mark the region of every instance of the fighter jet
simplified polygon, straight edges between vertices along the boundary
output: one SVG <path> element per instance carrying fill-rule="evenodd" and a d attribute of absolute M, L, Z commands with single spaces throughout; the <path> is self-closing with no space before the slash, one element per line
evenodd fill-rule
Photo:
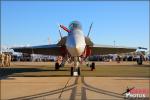
<path fill-rule="evenodd" d="M 62 65 L 66 63 L 66 61 L 70 60 L 71 63 L 72 61 L 71 70 L 71 77 L 75 71 L 80 75 L 80 63 L 85 60 L 88 56 L 96 55 L 111 54 L 125 53 L 137 51 L 135 50 L 138 48 L 128 47 L 111 46 L 107 45 L 97 45 L 92 42 L 89 36 L 92 27 L 92 23 L 90 26 L 87 36 L 85 36 L 83 30 L 82 32 L 82 27 L 79 21 L 72 21 L 69 26 L 68 28 L 63 25 L 59 25 L 59 28 L 60 28 L 67 32 L 68 35 L 63 37 L 61 32 L 60 29 L 59 30 L 59 32 L 61 39 L 57 44 L 44 45 L 36 46 L 24 47 L 20 47 L 12 48 L 15 52 L 19 52 L 31 54 L 40 54 L 58 56 L 62 56 L 63 58 Z M 54 67 L 57 68 L 57 66 Z M 55 65 L 57 65 L 56 63 Z"/>

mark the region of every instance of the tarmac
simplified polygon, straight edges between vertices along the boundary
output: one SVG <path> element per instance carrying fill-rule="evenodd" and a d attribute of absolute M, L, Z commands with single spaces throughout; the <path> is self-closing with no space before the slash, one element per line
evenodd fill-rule
<path fill-rule="evenodd" d="M 150 90 L 149 84 L 150 82 L 150 78 L 146 77 L 68 77 L 70 76 L 64 77 L 16 77 L 18 76 L 13 77 L 9 76 L 10 77 L 4 76 L 0 78 L 1 84 L 1 100 L 121 100 L 125 99 L 125 94 L 124 94 L 127 90 L 127 88 L 140 89 Z M 149 100 L 149 90 L 144 96 L 148 97 L 143 100 Z"/>
<path fill-rule="evenodd" d="M 126 91 L 127 87 L 131 88 L 133 87 L 137 89 L 149 89 L 149 79 L 147 78 L 124 77 L 75 77 L 8 77 L 10 78 L 2 79 L 1 82 L 1 100 L 22 100 L 26 99 L 39 100 L 101 100 L 108 99 L 119 100 L 124 99 L 125 95 L 121 95 Z M 146 97 L 149 97 L 149 94 L 146 94 Z"/>

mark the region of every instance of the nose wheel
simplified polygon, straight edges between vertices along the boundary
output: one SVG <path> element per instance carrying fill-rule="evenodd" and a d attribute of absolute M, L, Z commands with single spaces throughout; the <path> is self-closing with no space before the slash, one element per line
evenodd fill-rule
<path fill-rule="evenodd" d="M 71 76 L 80 76 L 80 67 L 74 68 L 76 67 L 71 67 L 71 72 L 70 70 L 71 74 L 70 72 Z"/>
<path fill-rule="evenodd" d="M 71 76 L 73 76 L 73 67 L 71 67 L 71 72 L 70 70 L 71 74 L 70 72 Z"/>
<path fill-rule="evenodd" d="M 80 77 L 80 67 L 78 67 L 78 74 Z"/>
<path fill-rule="evenodd" d="M 74 57 L 73 65 L 72 65 L 71 69 L 70 73 L 71 71 L 71 76 L 80 76 L 80 72 L 79 61 L 79 57 Z"/>

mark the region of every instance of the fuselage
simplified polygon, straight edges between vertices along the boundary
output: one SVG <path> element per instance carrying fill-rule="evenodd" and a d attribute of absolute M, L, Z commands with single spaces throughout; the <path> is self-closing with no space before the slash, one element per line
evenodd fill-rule
<path fill-rule="evenodd" d="M 74 29 L 68 34 L 67 38 L 65 46 L 66 44 L 66 48 L 70 55 L 74 57 L 77 57 L 82 55 L 84 51 L 86 46 L 85 39 L 84 35 L 82 30 L 77 28 L 78 29 Z"/>

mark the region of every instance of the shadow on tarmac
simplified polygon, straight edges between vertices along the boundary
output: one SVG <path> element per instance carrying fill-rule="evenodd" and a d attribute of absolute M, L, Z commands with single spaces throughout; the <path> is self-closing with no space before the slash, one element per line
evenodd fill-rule
<path fill-rule="evenodd" d="M 6 67 L 8 68 L 0 68 L 0 77 L 6 77 L 9 75 L 13 75 L 14 73 L 18 73 L 31 72 L 37 72 L 50 71 L 56 71 L 52 69 L 47 69 L 33 68 L 12 68 Z M 70 70 L 62 69 L 60 70 L 58 71 L 68 71 Z M 32 77 L 36 75 L 31 75 L 28 77 Z M 53 76 L 57 76 L 57 75 L 50 75 Z M 24 77 L 24 75 L 20 75 L 23 77 Z M 18 77 L 20 76 L 18 75 L 17 75 Z M 59 76 L 61 75 L 58 75 L 58 77 Z M 62 74 L 61 76 L 63 76 Z M 14 74 L 14 76 L 15 76 L 15 75 Z M 66 75 L 65 74 L 65 76 L 66 76 Z M 38 77 L 39 77 L 39 76 L 38 75 Z M 3 78 L 1 78 L 1 79 L 2 79 Z"/>

